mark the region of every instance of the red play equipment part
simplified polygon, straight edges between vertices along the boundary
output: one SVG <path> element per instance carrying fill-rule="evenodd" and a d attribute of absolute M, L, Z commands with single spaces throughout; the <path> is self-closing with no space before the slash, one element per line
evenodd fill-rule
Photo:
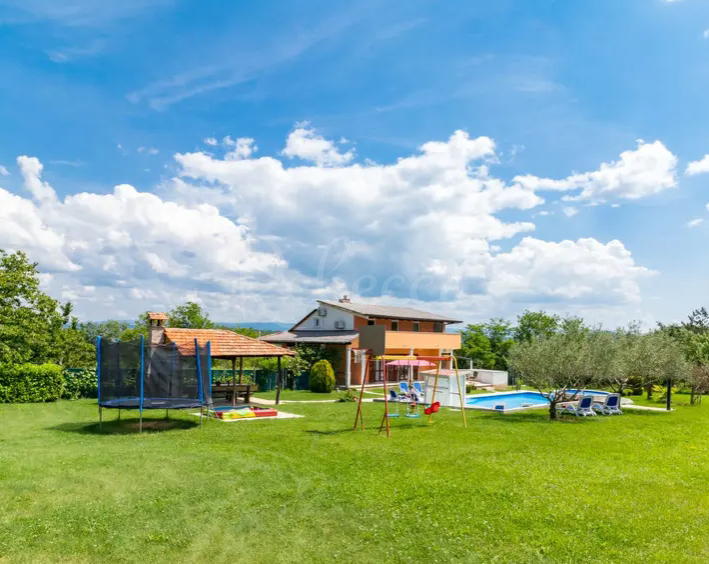
<path fill-rule="evenodd" d="M 440 407 L 440 402 L 434 402 L 430 407 L 426 408 L 424 412 L 426 416 L 427 415 L 431 415 L 438 412 Z"/>

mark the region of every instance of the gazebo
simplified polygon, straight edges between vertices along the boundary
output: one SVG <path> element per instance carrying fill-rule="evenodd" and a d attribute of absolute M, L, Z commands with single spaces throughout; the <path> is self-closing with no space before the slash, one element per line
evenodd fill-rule
<path fill-rule="evenodd" d="M 286 356 L 295 356 L 295 352 L 285 348 L 245 336 L 226 329 L 197 329 L 164 327 L 167 316 L 163 313 L 149 313 L 150 323 L 150 341 L 151 345 L 174 343 L 179 351 L 194 349 L 195 340 L 200 343 L 211 342 L 211 359 L 231 360 L 232 383 L 213 388 L 219 392 L 222 387 L 232 393 L 232 404 L 236 403 L 237 393 L 244 392 L 249 393 L 250 389 L 243 382 L 243 364 L 244 358 L 278 358 L 276 393 L 276 405 L 280 400 L 280 393 L 283 381 L 282 358 Z M 237 377 L 236 364 L 239 359 L 239 369 Z"/>

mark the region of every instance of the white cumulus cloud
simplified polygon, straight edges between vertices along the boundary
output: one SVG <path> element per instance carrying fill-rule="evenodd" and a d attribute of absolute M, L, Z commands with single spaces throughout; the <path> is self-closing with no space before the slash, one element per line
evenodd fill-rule
<path fill-rule="evenodd" d="M 692 228 L 696 227 L 703 223 L 704 219 L 700 218 L 696 218 L 687 222 L 686 225 L 687 227 Z"/>
<path fill-rule="evenodd" d="M 286 156 L 292 158 L 297 157 L 304 160 L 313 162 L 319 165 L 340 165 L 351 161 L 354 157 L 354 151 L 350 150 L 344 153 L 341 153 L 334 142 L 326 139 L 320 135 L 307 123 L 303 123 L 290 133 L 286 141 L 286 145 L 282 152 Z"/>
<path fill-rule="evenodd" d="M 540 178 L 532 175 L 519 175 L 513 179 L 516 183 L 533 190 L 579 191 L 577 194 L 565 196 L 565 200 L 583 200 L 595 202 L 603 202 L 615 199 L 633 200 L 653 195 L 676 186 L 677 182 L 676 174 L 677 158 L 659 141 L 648 143 L 639 140 L 637 149 L 622 152 L 618 160 L 608 163 L 602 163 L 597 171 L 573 174 L 563 179 Z"/>
<path fill-rule="evenodd" d="M 381 303 L 418 306 L 468 318 L 511 314 L 538 303 L 569 307 L 612 308 L 639 301 L 641 281 L 652 272 L 637 263 L 620 241 L 605 242 L 590 238 L 552 242 L 525 235 L 535 230 L 530 211 L 545 202 L 537 192 L 548 188 L 550 180 L 521 176 L 508 183 L 491 172 L 498 161 L 495 141 L 456 130 L 448 139 L 424 142 L 414 153 L 387 164 L 355 161 L 354 152 L 339 150 L 342 143 L 326 139 L 311 128 L 300 123 L 288 137 L 282 158 L 257 154 L 255 139 L 226 137 L 208 146 L 222 148 L 221 156 L 202 151 L 175 154 L 176 175 L 152 194 L 122 183 L 107 193 L 77 193 L 60 198 L 42 176 L 42 164 L 34 157 L 18 157 L 27 197 L 0 189 L 0 248 L 26 250 L 47 275 L 42 283 L 57 296 L 75 301 L 78 310 L 94 317 L 132 317 L 144 309 L 168 308 L 188 298 L 202 303 L 217 320 L 294 320 L 318 298 L 345 292 L 355 296 L 378 296 Z M 655 169 L 648 154 L 624 155 L 618 162 L 600 166 L 604 180 L 589 172 L 587 183 L 608 186 L 612 175 L 622 184 L 645 183 L 640 167 Z M 662 154 L 655 143 L 643 150 Z M 572 217 L 574 208 L 568 207 L 562 212 Z M 306 163 L 289 160 L 297 156 Z"/>
<path fill-rule="evenodd" d="M 685 174 L 689 176 L 706 173 L 709 172 L 709 153 L 701 159 L 696 161 L 689 162 L 685 170 Z"/>

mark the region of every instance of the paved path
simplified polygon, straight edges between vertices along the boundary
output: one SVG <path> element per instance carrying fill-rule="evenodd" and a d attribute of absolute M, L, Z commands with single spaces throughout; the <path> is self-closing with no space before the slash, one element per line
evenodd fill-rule
<path fill-rule="evenodd" d="M 649 406 L 637 405 L 630 405 L 622 404 L 620 409 L 628 409 L 648 411 L 663 412 L 667 412 L 666 408 L 653 407 Z M 674 409 L 670 410 L 674 412 Z"/>
<path fill-rule="evenodd" d="M 314 404 L 335 403 L 339 400 L 281 400 L 279 404 Z M 275 405 L 275 400 L 263 399 L 253 395 L 251 399 L 253 403 L 258 403 L 266 405 Z M 363 398 L 363 402 L 371 402 L 375 400 L 372 398 Z"/>

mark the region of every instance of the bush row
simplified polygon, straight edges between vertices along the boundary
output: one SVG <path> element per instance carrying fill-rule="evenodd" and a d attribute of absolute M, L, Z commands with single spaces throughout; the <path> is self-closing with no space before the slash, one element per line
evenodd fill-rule
<path fill-rule="evenodd" d="M 97 398 L 97 379 L 95 370 L 91 369 L 65 369 L 63 373 L 64 381 L 64 386 L 62 394 L 62 399 Z"/>
<path fill-rule="evenodd" d="M 60 366 L 52 364 L 9 364 L 0 366 L 0 403 L 23 403 L 55 401 L 60 398 L 69 399 L 77 399 L 83 397 L 97 398 L 97 383 L 95 371 L 89 369 L 71 370 L 63 370 Z"/>
<path fill-rule="evenodd" d="M 64 382 L 61 367 L 51 364 L 14 364 L 0 366 L 0 402 L 9 403 L 21 403 L 55 401 L 61 397 Z"/>

